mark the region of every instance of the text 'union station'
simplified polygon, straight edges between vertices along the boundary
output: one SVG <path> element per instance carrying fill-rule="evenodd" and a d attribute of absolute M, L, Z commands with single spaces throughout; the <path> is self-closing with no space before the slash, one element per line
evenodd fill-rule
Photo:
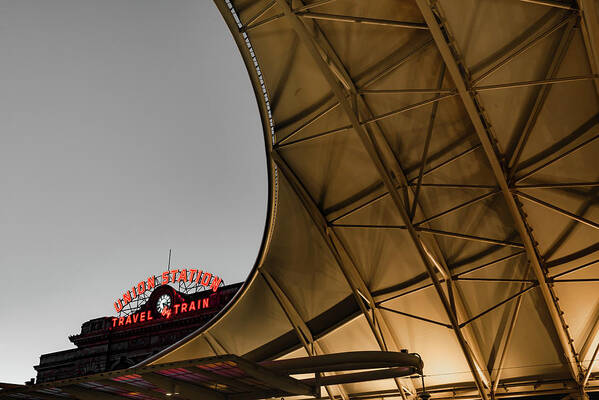
<path fill-rule="evenodd" d="M 157 280 L 157 276 L 149 276 L 146 281 L 141 281 L 123 294 L 122 298 L 114 302 L 114 307 L 117 312 L 121 312 L 124 306 L 126 306 L 139 295 L 144 294 L 146 290 L 153 290 L 158 285 L 165 285 L 170 282 L 175 283 L 181 282 L 187 284 L 201 285 L 205 287 L 209 287 L 215 293 L 222 282 L 222 279 L 215 275 L 213 275 L 209 272 L 203 272 L 202 270 L 190 268 L 191 269 L 175 269 L 163 272 Z"/>

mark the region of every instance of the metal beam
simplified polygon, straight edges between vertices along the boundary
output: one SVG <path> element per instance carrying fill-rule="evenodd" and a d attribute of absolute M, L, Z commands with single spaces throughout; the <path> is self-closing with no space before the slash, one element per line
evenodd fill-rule
<path fill-rule="evenodd" d="M 516 177 L 515 182 L 517 184 L 525 179 L 526 179 L 546 168 L 558 161 L 571 154 L 577 151 L 598 139 L 599 139 L 599 134 L 598 134 L 568 150 L 549 160 L 547 160 L 540 165 L 534 168 L 528 172 L 518 177 Z"/>
<path fill-rule="evenodd" d="M 589 378 L 595 363 L 599 350 L 599 345 L 598 343 L 590 361 L 588 367 L 581 384 L 583 387 L 587 385 Z"/>
<path fill-rule="evenodd" d="M 296 333 L 304 348 L 309 356 L 317 355 L 317 346 L 310 330 L 303 319 L 300 315 L 292 301 L 287 296 L 270 273 L 261 268 L 258 270 L 273 294 L 274 295 L 286 316 Z M 337 389 L 344 400 L 349 400 L 349 397 L 343 387 L 339 386 Z M 325 385 L 325 389 L 331 398 L 332 400 L 334 397 L 330 388 Z"/>
<path fill-rule="evenodd" d="M 503 305 L 521 296 L 538 285 L 535 284 L 521 290 L 513 295 L 492 306 L 476 315 L 466 321 L 463 322 L 459 325 L 462 327 L 485 315 L 490 312 Z"/>
<path fill-rule="evenodd" d="M 252 23 L 254 22 L 263 15 L 275 5 L 275 0 L 271 0 L 268 4 L 261 9 L 253 16 L 247 20 L 245 24 L 245 28 L 251 27 Z"/>
<path fill-rule="evenodd" d="M 492 369 L 492 385 L 491 390 L 492 396 L 496 393 L 505 361 L 510 342 L 513 335 L 514 330 L 520 310 L 522 302 L 523 297 L 518 295 L 514 309 L 511 316 L 508 328 L 505 335 L 505 340 L 502 349 L 501 349 L 499 358 L 496 364 Z M 521 288 L 522 290 L 524 287 L 524 283 Z"/>
<path fill-rule="evenodd" d="M 418 226 L 425 223 L 428 223 L 434 220 L 445 216 L 464 208 L 479 202 L 492 196 L 500 192 L 497 190 L 492 191 L 476 197 L 475 198 L 453 207 L 449 209 L 417 222 L 413 225 Z"/>
<path fill-rule="evenodd" d="M 506 282 L 510 283 L 511 282 L 525 282 L 536 283 L 537 281 L 532 279 L 528 279 L 506 278 L 470 278 L 458 277 L 453 279 L 453 280 L 458 281 L 464 281 L 487 282 L 492 282 L 497 283 Z"/>
<path fill-rule="evenodd" d="M 584 264 L 580 266 L 570 269 L 558 274 L 549 277 L 549 279 L 554 279 L 574 272 L 592 265 L 599 263 L 599 259 L 597 259 L 590 262 Z"/>
<path fill-rule="evenodd" d="M 275 280 L 270 274 L 270 273 L 261 268 L 259 271 L 264 280 L 286 315 L 293 328 L 297 331 L 300 340 L 303 344 L 308 354 L 311 355 L 315 352 L 312 346 L 314 342 L 314 339 L 310 330 L 291 301 L 286 295 Z"/>
<path fill-rule="evenodd" d="M 436 235 L 449 237 L 459 239 L 475 241 L 479 242 L 512 247 L 522 248 L 525 246 L 520 243 L 504 240 L 495 239 L 453 232 L 449 232 L 440 230 L 420 227 L 414 228 L 418 231 L 432 234 Z"/>
<path fill-rule="evenodd" d="M 447 94 L 441 94 L 432 98 L 428 99 L 396 109 L 382 114 L 373 116 L 370 118 L 360 121 L 357 125 L 365 125 L 395 116 L 399 114 L 414 110 L 437 102 L 442 100 L 456 96 L 456 93 L 451 93 Z"/>
<path fill-rule="evenodd" d="M 398 294 L 394 294 L 387 298 L 380 300 L 377 301 L 377 305 L 379 305 L 397 298 L 405 296 L 428 288 L 432 286 L 433 286 L 433 282 L 426 284 L 413 289 L 408 290 L 406 291 L 402 291 L 405 289 L 392 291 L 391 293 L 396 293 Z M 442 283 L 446 281 L 442 279 L 439 283 Z M 390 294 L 387 292 L 383 294 Z M 396 292 L 401 292 L 399 293 Z"/>
<path fill-rule="evenodd" d="M 550 92 L 551 86 L 542 86 L 536 93 L 536 98 L 530 109 L 526 110 L 524 115 L 529 115 L 522 130 L 519 134 L 517 143 L 510 156 L 507 166 L 510 171 L 507 180 L 511 182 L 517 169 L 521 156 L 529 138 L 536 124 L 541 111 Z M 574 33 L 573 29 L 577 20 L 571 17 L 568 21 L 550 64 L 545 74 L 546 82 L 555 78 L 570 46 Z M 498 84 L 486 88 L 497 88 Z M 526 86 L 524 82 L 520 84 Z"/>
<path fill-rule="evenodd" d="M 438 295 L 451 322 L 452 327 L 481 394 L 482 398 L 487 399 L 487 395 L 477 368 L 476 362 L 466 341 L 458 325 L 458 321 L 440 284 L 437 275 L 437 267 L 431 260 L 432 256 L 428 253 L 411 223 L 401 197 L 391 176 L 388 168 L 383 161 L 384 156 L 381 151 L 376 145 L 371 135 L 359 120 L 342 87 L 337 77 L 331 70 L 328 63 L 323 59 L 319 50 L 307 29 L 292 11 L 286 0 L 276 0 L 288 19 L 292 27 L 301 40 L 321 71 L 350 121 L 353 128 L 358 135 L 364 147 L 382 178 L 396 208 L 407 226 L 410 237 L 423 262 L 424 266 L 433 280 Z M 378 119 L 374 119 L 370 122 L 374 122 Z"/>
<path fill-rule="evenodd" d="M 452 326 L 448 324 L 427 318 L 408 313 L 403 312 L 395 309 L 389 308 L 382 306 L 379 305 L 378 307 L 383 310 L 385 310 L 393 313 L 411 318 L 430 323 L 442 326 L 447 328 L 452 329 Z"/>
<path fill-rule="evenodd" d="M 363 82 L 358 81 L 357 85 L 359 85 L 361 91 L 362 90 L 371 85 L 375 83 L 395 70 L 408 61 L 412 59 L 415 55 L 428 48 L 433 42 L 432 40 L 428 40 L 409 51 L 402 57 L 398 60 L 389 65 L 384 67 L 381 71 L 377 72 L 374 76 L 370 77 Z"/>
<path fill-rule="evenodd" d="M 553 211 L 570 219 L 595 229 L 599 229 L 599 223 L 596 223 L 580 216 L 570 212 L 551 204 L 532 196 L 518 191 L 513 192 L 518 196 L 528 200 L 531 202 Z"/>
<path fill-rule="evenodd" d="M 368 206 L 385 197 L 389 196 L 389 192 L 385 190 L 385 186 L 382 182 L 381 184 L 350 203 L 342 207 L 331 207 L 336 210 L 343 209 L 343 213 L 330 219 L 330 222 L 334 222 L 346 217 Z M 441 163 L 423 172 L 423 176 L 428 175 L 441 168 L 467 155 L 481 147 L 480 144 L 474 146 L 453 156 Z M 457 184 L 436 184 L 422 183 L 420 187 L 441 187 L 448 188 L 471 189 L 493 189 L 497 186 L 491 185 L 479 185 Z M 410 186 L 415 185 L 416 177 L 409 181 Z M 396 185 L 396 189 L 402 189 L 404 184 Z M 333 211 L 326 216 L 333 215 Z"/>
<path fill-rule="evenodd" d="M 472 122 L 483 148 L 485 154 L 504 197 L 516 229 L 524 243 L 528 258 L 539 283 L 539 288 L 547 308 L 565 360 L 565 365 L 575 382 L 580 382 L 580 365 L 576 357 L 567 331 L 554 295 L 546 282 L 546 277 L 541 266 L 534 243 L 518 206 L 511 193 L 494 145 L 487 129 L 489 124 L 483 116 L 469 89 L 468 80 L 462 73 L 465 64 L 454 57 L 460 52 L 450 46 L 451 35 L 441 24 L 433 9 L 427 0 L 415 0 L 428 26 L 439 51 L 457 88 L 467 113 Z"/>
<path fill-rule="evenodd" d="M 210 348 L 211 348 L 215 355 L 220 355 L 231 354 L 224 346 L 212 333 L 208 331 L 204 331 L 203 335 Z"/>
<path fill-rule="evenodd" d="M 378 225 L 356 224 L 334 224 L 331 226 L 335 227 L 344 228 L 351 228 L 374 229 L 395 229 L 406 230 L 408 226 L 404 225 Z"/>
<path fill-rule="evenodd" d="M 282 144 L 276 147 L 282 148 L 308 141 L 320 138 L 334 134 L 342 132 L 346 132 L 350 130 L 352 126 L 348 125 L 315 134 L 299 139 Z"/>
<path fill-rule="evenodd" d="M 456 278 L 461 276 L 481 269 L 486 267 L 491 266 L 504 261 L 526 254 L 527 253 L 523 250 L 517 252 L 486 263 L 455 274 L 452 277 Z"/>
<path fill-rule="evenodd" d="M 572 14 L 569 14 L 558 22 L 546 30 L 540 33 L 530 40 L 526 42 L 522 41 L 520 43 L 514 44 L 512 48 L 498 57 L 494 62 L 493 66 L 490 67 L 484 72 L 472 80 L 473 87 L 476 87 L 478 83 L 487 78 L 517 57 L 531 48 L 539 42 L 553 33 L 565 25 L 572 16 Z M 547 16 L 553 15 L 553 11 L 545 15 Z M 529 39 L 528 35 L 526 38 Z"/>
<path fill-rule="evenodd" d="M 290 140 L 296 135 L 316 121 L 323 117 L 338 106 L 340 104 L 337 102 L 335 102 L 330 105 L 326 107 L 298 127 L 286 136 L 278 141 L 277 145 L 281 146 L 285 142 Z"/>
<path fill-rule="evenodd" d="M 344 206 L 328 214 L 327 217 L 328 218 L 333 215 L 340 211 L 342 212 L 338 215 L 329 219 L 329 223 L 333 223 L 349 216 L 360 210 L 361 210 L 367 207 L 388 196 L 390 194 L 386 192 L 383 183 L 381 185 L 370 191 L 364 195 L 359 196 L 359 198 Z M 337 207 L 333 207 L 334 210 Z"/>
<path fill-rule="evenodd" d="M 425 24 L 414 22 L 409 22 L 383 19 L 369 18 L 356 16 L 340 15 L 320 13 L 306 11 L 296 13 L 299 17 L 305 18 L 338 22 L 360 23 L 362 24 L 386 26 L 400 28 L 423 30 L 427 30 L 428 28 Z"/>
<path fill-rule="evenodd" d="M 521 243 L 478 236 L 445 231 L 435 229 L 425 228 L 419 226 L 415 226 L 414 229 L 420 232 L 429 233 L 435 235 L 449 237 L 457 239 L 467 240 L 504 246 L 508 246 L 520 248 L 525 247 Z M 394 229 L 405 230 L 409 229 L 407 225 L 379 225 L 357 224 L 333 224 L 332 226 L 340 228 L 378 229 Z"/>
<path fill-rule="evenodd" d="M 389 95 L 412 94 L 451 94 L 456 92 L 452 89 L 446 89 L 440 88 L 436 89 L 422 88 L 413 88 L 411 89 L 391 89 L 369 90 L 365 89 L 359 90 L 359 93 L 363 95 Z"/>
<path fill-rule="evenodd" d="M 328 4 L 337 0 L 318 0 L 309 4 L 301 6 L 292 10 L 295 12 L 300 12 L 304 11 L 321 6 Z"/>
<path fill-rule="evenodd" d="M 432 107 L 425 141 L 422 153 L 421 162 L 417 183 L 410 211 L 410 219 L 413 221 L 416 211 L 418 203 L 418 198 L 420 193 L 424 170 L 427 162 L 429 147 L 433 131 L 439 103 L 435 102 Z M 445 74 L 445 68 L 442 64 L 440 74 L 438 80 L 437 85 L 438 89 L 442 87 Z"/>
<path fill-rule="evenodd" d="M 595 320 L 594 320 L 589 333 L 586 338 L 581 348 L 580 353 L 580 359 L 585 360 L 588 354 L 593 343 L 597 339 L 597 335 L 599 335 L 599 314 L 596 310 Z"/>
<path fill-rule="evenodd" d="M 448 165 L 461 158 L 471 153 L 480 148 L 481 148 L 481 144 L 477 144 L 455 155 L 435 166 L 423 172 L 424 176 L 428 175 L 437 170 Z M 409 180 L 410 185 L 411 184 L 416 181 L 417 177 L 416 177 Z"/>
<path fill-rule="evenodd" d="M 522 2 L 552 7 L 569 10 L 575 10 L 574 8 L 567 4 L 563 2 L 555 0 L 519 0 Z"/>
<path fill-rule="evenodd" d="M 589 187 L 599 187 L 599 182 L 575 182 L 573 183 L 564 183 L 542 184 L 518 185 L 515 186 L 516 189 L 562 189 L 566 188 Z"/>
<path fill-rule="evenodd" d="M 249 31 L 277 20 L 283 17 L 283 15 L 281 14 L 276 14 L 262 20 L 258 22 L 256 22 L 250 26 L 245 27 L 240 30 L 241 32 L 245 32 Z"/>
<path fill-rule="evenodd" d="M 437 187 L 451 189 L 469 189 L 473 190 L 484 189 L 497 189 L 497 186 L 493 185 L 471 184 L 458 184 L 430 183 L 422 183 L 421 186 L 424 187 Z M 413 182 L 410 186 L 414 186 Z"/>
<path fill-rule="evenodd" d="M 575 76 L 555 78 L 539 80 L 522 81 L 498 84 L 491 85 L 479 86 L 471 90 L 477 92 L 507 89 L 527 87 L 536 86 L 541 86 L 548 87 L 552 85 L 564 83 L 576 82 L 580 81 L 591 80 L 598 78 L 599 76 L 595 75 L 582 75 L 580 76 Z"/>

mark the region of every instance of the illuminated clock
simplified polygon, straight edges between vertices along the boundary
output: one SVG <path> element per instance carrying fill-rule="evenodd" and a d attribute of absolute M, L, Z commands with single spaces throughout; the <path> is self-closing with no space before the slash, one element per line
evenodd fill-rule
<path fill-rule="evenodd" d="M 167 294 L 162 294 L 158 299 L 156 303 L 156 310 L 161 314 L 165 308 L 170 308 L 172 303 L 171 297 Z"/>

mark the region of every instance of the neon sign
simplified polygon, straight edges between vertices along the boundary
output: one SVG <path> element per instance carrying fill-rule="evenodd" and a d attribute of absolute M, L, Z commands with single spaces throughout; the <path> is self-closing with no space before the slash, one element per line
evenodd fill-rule
<path fill-rule="evenodd" d="M 165 285 L 172 283 L 201 286 L 208 290 L 217 291 L 223 280 L 216 275 L 197 269 L 190 268 L 190 269 L 185 268 L 183 269 L 175 269 L 163 272 L 159 277 L 153 275 L 133 286 L 123 294 L 121 298 L 114 302 L 114 307 L 118 314 L 130 303 L 138 297 L 143 295 L 147 291 L 152 290 L 158 286 Z M 150 320 L 151 314 L 148 314 L 143 317 L 144 320 Z M 120 319 L 116 318 L 120 327 Z M 140 321 L 143 316 L 139 315 Z M 115 323 L 113 319 L 113 327 Z"/>
<path fill-rule="evenodd" d="M 201 310 L 203 308 L 209 308 L 210 306 L 209 298 L 202 298 L 195 301 L 185 302 L 177 304 L 174 304 L 172 308 L 164 307 L 161 313 L 161 316 L 168 319 L 179 314 L 183 314 L 189 312 L 193 312 L 197 310 Z M 152 310 L 147 310 L 126 317 L 112 318 L 112 328 L 130 325 L 153 320 Z"/>

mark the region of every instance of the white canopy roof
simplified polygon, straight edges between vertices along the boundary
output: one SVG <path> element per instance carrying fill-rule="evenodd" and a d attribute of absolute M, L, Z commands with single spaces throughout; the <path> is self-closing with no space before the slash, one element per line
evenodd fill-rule
<path fill-rule="evenodd" d="M 316 0 L 306 4 L 296 0 L 215 0 L 239 47 L 254 87 L 263 123 L 270 178 L 270 211 L 260 255 L 246 285 L 234 302 L 207 326 L 152 360 L 156 364 L 231 352 L 255 360 L 358 350 L 409 350 L 423 356 L 426 388 L 437 398 L 508 397 L 512 395 L 562 393 L 599 388 L 594 361 L 599 340 L 599 79 L 599 6 L 595 0 L 375 0 Z M 390 380 L 337 386 L 334 394 L 344 399 L 410 395 L 422 386 L 417 379 Z"/>

